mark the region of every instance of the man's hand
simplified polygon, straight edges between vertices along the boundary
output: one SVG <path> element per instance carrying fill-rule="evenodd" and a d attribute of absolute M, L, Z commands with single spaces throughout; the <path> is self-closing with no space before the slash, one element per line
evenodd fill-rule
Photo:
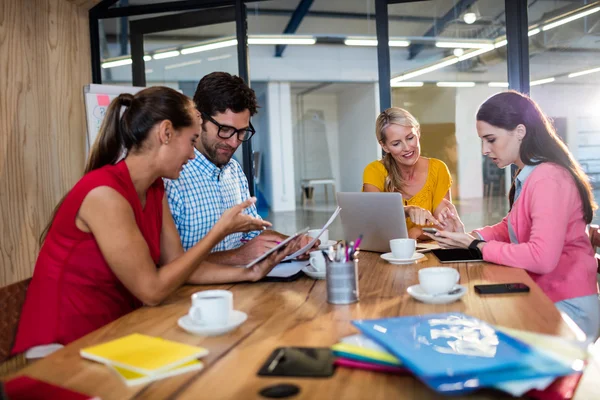
<path fill-rule="evenodd" d="M 261 279 L 265 276 L 288 255 L 290 254 L 289 248 L 292 247 L 297 246 L 300 238 L 296 238 L 283 248 L 276 251 L 270 255 L 264 260 L 252 266 L 251 268 L 245 269 L 247 278 L 247 280 L 255 282 Z"/>
<path fill-rule="evenodd" d="M 243 258 L 241 262 L 244 263 L 248 263 L 257 258 L 279 244 L 283 239 L 279 236 L 281 235 L 269 233 L 274 231 L 266 231 L 259 235 L 258 235 L 246 243 L 238 249 L 239 253 Z"/>

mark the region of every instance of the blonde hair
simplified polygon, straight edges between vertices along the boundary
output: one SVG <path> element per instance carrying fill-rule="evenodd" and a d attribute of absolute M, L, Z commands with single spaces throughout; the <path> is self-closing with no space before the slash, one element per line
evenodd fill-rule
<path fill-rule="evenodd" d="M 377 117 L 376 124 L 376 135 L 378 142 L 383 146 L 386 142 L 385 130 L 392 124 L 407 127 L 411 127 L 419 137 L 420 133 L 420 125 L 416 118 L 406 110 L 398 107 L 393 107 L 385 110 Z M 396 162 L 390 154 L 386 153 L 382 159 L 382 162 L 388 173 L 385 181 L 384 188 L 385 192 L 398 192 L 402 190 L 404 183 L 398 166 Z"/>

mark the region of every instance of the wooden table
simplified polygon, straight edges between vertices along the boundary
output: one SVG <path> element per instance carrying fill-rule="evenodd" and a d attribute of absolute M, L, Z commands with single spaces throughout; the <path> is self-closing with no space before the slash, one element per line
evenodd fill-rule
<path fill-rule="evenodd" d="M 261 388 L 275 383 L 290 382 L 301 386 L 301 393 L 293 399 L 339 398 L 348 399 L 430 399 L 442 397 L 411 377 L 402 377 L 353 369 L 338 368 L 334 376 L 328 379 L 293 379 L 257 377 L 256 372 L 274 348 L 281 346 L 330 346 L 343 337 L 357 332 L 350 320 L 455 311 L 472 315 L 493 324 L 542 333 L 574 337 L 554 306 L 524 271 L 485 263 L 452 264 L 461 274 L 461 284 L 468 286 L 468 292 L 460 301 L 445 305 L 430 305 L 418 302 L 407 295 L 406 288 L 418 282 L 417 273 L 420 268 L 440 264 L 431 253 L 419 264 L 403 266 L 392 265 L 379 258 L 379 254 L 363 252 L 360 256 L 359 268 L 360 302 L 352 305 L 336 306 L 326 303 L 326 282 L 303 278 L 294 282 L 223 285 L 206 287 L 188 286 L 182 288 L 159 307 L 140 309 L 84 337 L 50 356 L 27 367 L 21 373 L 89 394 L 100 396 L 103 400 L 118 399 L 248 399 L 263 398 L 257 394 Z M 135 332 L 157 336 L 207 348 L 211 353 L 201 361 L 205 362 L 204 370 L 185 374 L 146 385 L 128 387 L 105 366 L 82 359 L 79 355 L 80 348 L 114 339 Z M 236 330 L 220 337 L 198 337 L 187 334 L 176 325 L 177 319 L 186 313 L 190 303 L 189 296 L 196 291 L 210 288 L 230 289 L 234 294 L 234 308 L 248 313 L 248 320 Z M 473 292 L 474 284 L 523 282 L 530 286 L 531 292 L 525 295 L 503 295 L 482 298 Z M 577 398 L 581 400 L 600 398 L 600 390 L 596 384 L 600 374 L 597 363 L 588 369 L 578 390 Z M 464 397 L 468 399 L 510 398 L 499 393 L 483 391 Z"/>

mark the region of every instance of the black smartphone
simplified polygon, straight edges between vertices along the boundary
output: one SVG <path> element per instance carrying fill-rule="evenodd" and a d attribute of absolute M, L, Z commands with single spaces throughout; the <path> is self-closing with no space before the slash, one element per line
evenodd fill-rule
<path fill-rule="evenodd" d="M 423 232 L 425 232 L 434 235 L 439 231 L 435 228 L 431 227 L 424 227 L 422 228 Z"/>
<path fill-rule="evenodd" d="M 453 249 L 433 249 L 432 252 L 439 260 L 442 263 L 465 262 L 478 262 L 483 260 L 480 253 L 474 250 L 468 249 L 461 249 L 455 248 Z"/>
<path fill-rule="evenodd" d="M 329 377 L 333 375 L 334 371 L 334 357 L 330 348 L 324 347 L 281 347 L 274 350 L 261 367 L 257 374 L 260 376 L 275 376 L 298 377 Z"/>
<path fill-rule="evenodd" d="M 497 284 L 479 285 L 475 285 L 474 288 L 477 293 L 481 295 L 496 294 L 519 293 L 526 293 L 530 291 L 530 288 L 526 285 L 522 283 L 508 283 L 504 284 Z"/>

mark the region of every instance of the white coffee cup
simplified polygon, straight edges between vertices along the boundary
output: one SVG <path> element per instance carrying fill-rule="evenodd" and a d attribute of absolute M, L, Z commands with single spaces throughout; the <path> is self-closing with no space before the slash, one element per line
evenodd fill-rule
<path fill-rule="evenodd" d="M 233 307 L 233 294 L 227 290 L 207 290 L 194 293 L 191 297 L 192 305 L 188 314 L 192 321 L 197 324 L 212 326 L 221 326 L 227 324 Z"/>
<path fill-rule="evenodd" d="M 390 247 L 394 258 L 401 259 L 407 259 L 413 257 L 416 249 L 416 239 L 394 239 L 390 241 Z"/>
<path fill-rule="evenodd" d="M 446 293 L 450 291 L 460 280 L 460 275 L 457 270 L 447 267 L 430 267 L 419 270 L 418 275 L 421 288 L 428 294 L 435 295 Z"/>
<path fill-rule="evenodd" d="M 329 232 L 327 228 L 319 238 L 321 244 L 326 244 L 329 240 Z M 321 230 L 322 229 L 312 229 L 307 232 L 307 235 L 312 238 L 316 238 Z"/>
<path fill-rule="evenodd" d="M 326 261 L 324 256 L 322 252 L 320 251 L 313 251 L 308 254 L 310 254 L 310 258 L 309 262 L 312 267 L 317 271 L 321 272 L 325 271 L 326 267 Z"/>

